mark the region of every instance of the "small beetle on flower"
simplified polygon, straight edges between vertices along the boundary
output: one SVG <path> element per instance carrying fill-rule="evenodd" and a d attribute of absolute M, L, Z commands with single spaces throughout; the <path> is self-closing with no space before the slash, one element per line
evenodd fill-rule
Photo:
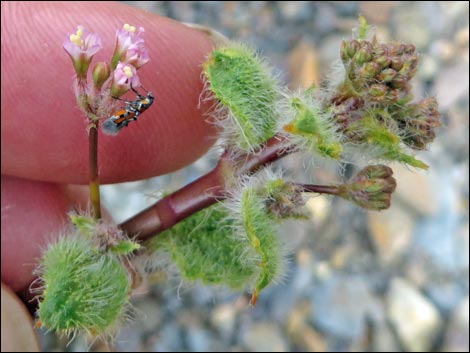
<path fill-rule="evenodd" d="M 131 84 L 131 90 L 137 95 L 137 99 L 131 101 L 123 100 L 122 101 L 126 103 L 125 107 L 117 112 L 103 123 L 102 128 L 103 132 L 110 135 L 116 135 L 122 128 L 127 126 L 131 121 L 136 121 L 138 116 L 146 110 L 152 105 L 154 100 L 154 96 L 152 92 L 147 92 L 146 96 L 141 95 Z M 121 100 L 115 97 L 114 98 Z"/>

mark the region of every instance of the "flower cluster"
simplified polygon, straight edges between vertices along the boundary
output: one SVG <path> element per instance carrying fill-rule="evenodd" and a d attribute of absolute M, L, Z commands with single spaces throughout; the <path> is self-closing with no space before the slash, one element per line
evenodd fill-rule
<path fill-rule="evenodd" d="M 79 106 L 91 121 L 97 121 L 108 117 L 114 107 L 111 97 L 120 97 L 133 87 L 137 87 L 141 84 L 136 71 L 150 60 L 143 37 L 144 31 L 143 27 L 137 28 L 126 24 L 116 32 L 116 43 L 113 55 L 109 64 L 105 62 L 97 62 L 92 71 L 93 84 L 88 84 L 87 77 L 90 64 L 93 57 L 102 47 L 101 39 L 97 33 L 91 33 L 82 26 L 77 26 L 76 31 L 68 36 L 63 45 L 64 48 L 72 60 L 76 75 L 76 96 Z"/>

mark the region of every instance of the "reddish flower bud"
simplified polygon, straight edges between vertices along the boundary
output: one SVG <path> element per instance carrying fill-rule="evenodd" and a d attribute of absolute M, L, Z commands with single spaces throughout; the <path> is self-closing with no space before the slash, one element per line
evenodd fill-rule
<path fill-rule="evenodd" d="M 373 165 L 367 167 L 362 170 L 354 177 L 350 183 L 340 186 L 340 196 L 355 203 L 362 208 L 373 210 L 382 210 L 390 207 L 391 199 L 391 195 L 394 191 L 396 187 L 396 181 L 392 176 L 393 172 L 392 169 L 384 165 Z"/>

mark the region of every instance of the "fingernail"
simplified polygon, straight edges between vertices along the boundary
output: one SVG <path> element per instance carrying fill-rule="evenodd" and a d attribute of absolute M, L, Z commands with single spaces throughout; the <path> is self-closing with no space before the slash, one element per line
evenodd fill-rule
<path fill-rule="evenodd" d="M 202 32 L 208 36 L 211 40 L 215 47 L 217 47 L 225 45 L 229 43 L 230 41 L 226 36 L 219 32 L 209 27 L 202 25 L 193 23 L 183 22 L 181 23 L 185 25 L 188 27 L 199 31 Z"/>

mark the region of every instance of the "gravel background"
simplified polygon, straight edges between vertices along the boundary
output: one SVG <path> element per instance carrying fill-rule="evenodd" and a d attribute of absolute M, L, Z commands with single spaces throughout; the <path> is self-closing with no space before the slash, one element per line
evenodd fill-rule
<path fill-rule="evenodd" d="M 349 37 L 360 13 L 377 26 L 380 38 L 391 38 L 415 44 L 422 56 L 415 86 L 416 97 L 437 95 L 444 123 L 429 151 L 420 153 L 420 157 L 431 166 L 429 172 L 413 172 L 399 165 L 394 166 L 398 185 L 390 210 L 381 213 L 363 211 L 346 202 L 321 196 L 309 199 L 306 206 L 313 216 L 309 222 L 284 224 L 282 232 L 293 249 L 285 282 L 263 291 L 256 308 L 249 308 L 247 296 L 221 289 L 185 284 L 159 273 L 133 302 L 138 311 L 135 321 L 121 330 L 111 349 L 119 351 L 450 351 L 469 351 L 469 125 L 469 4 L 464 2 L 210 2 L 134 1 L 127 4 L 182 21 L 210 26 L 231 38 L 246 42 L 259 49 L 282 73 L 283 79 L 293 88 L 305 86 L 327 74 L 330 63 L 338 58 L 340 40 Z M 145 181 L 104 187 L 104 200 L 119 222 L 155 201 L 156 190 L 174 190 L 209 170 L 215 157 L 208 155 L 181 172 Z M 85 340 L 78 338 L 69 345 L 51 334 L 40 333 L 44 350 L 80 351 L 87 348 Z M 291 157 L 282 163 L 298 178 L 305 177 L 298 158 Z M 315 172 L 316 181 L 327 181 L 334 177 L 331 171 L 318 168 Z M 95 342 L 90 351 L 107 350 L 103 343 Z"/>

